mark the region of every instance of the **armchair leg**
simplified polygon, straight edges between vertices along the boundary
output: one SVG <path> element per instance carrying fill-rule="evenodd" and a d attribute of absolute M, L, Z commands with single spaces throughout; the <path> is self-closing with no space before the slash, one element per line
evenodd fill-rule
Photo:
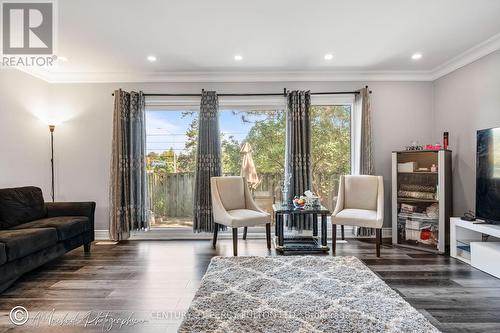
<path fill-rule="evenodd" d="M 247 239 L 247 235 L 248 227 L 244 227 L 243 236 L 243 240 L 246 240 Z"/>
<path fill-rule="evenodd" d="M 266 234 L 267 248 L 270 249 L 271 249 L 271 225 L 272 224 L 268 223 L 266 225 Z"/>
<path fill-rule="evenodd" d="M 214 232 L 213 237 L 212 246 L 215 250 L 216 246 L 217 239 L 218 233 L 218 227 L 219 227 L 217 223 L 215 223 L 214 228 Z"/>
<path fill-rule="evenodd" d="M 382 240 L 382 229 L 376 229 L 376 256 L 379 257 L 380 257 L 380 251 Z"/>
<path fill-rule="evenodd" d="M 345 238 L 344 225 L 341 225 L 341 239 L 344 240 L 345 240 Z"/>
<path fill-rule="evenodd" d="M 233 255 L 235 256 L 239 255 L 237 253 L 238 235 L 238 228 L 232 228 L 233 238 Z"/>
<path fill-rule="evenodd" d="M 91 244 L 90 242 L 85 244 L 84 245 L 84 252 L 85 254 L 89 254 L 91 249 Z"/>
<path fill-rule="evenodd" d="M 336 244 L 337 230 L 337 226 L 336 224 L 332 224 L 332 255 L 335 255 L 336 251 Z"/>

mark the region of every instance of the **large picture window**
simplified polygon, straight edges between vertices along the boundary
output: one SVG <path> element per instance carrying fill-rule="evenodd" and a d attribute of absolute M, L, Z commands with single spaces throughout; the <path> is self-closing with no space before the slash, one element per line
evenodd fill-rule
<path fill-rule="evenodd" d="M 150 208 L 153 216 L 152 228 L 177 227 L 192 227 L 193 193 L 198 124 L 198 113 L 195 107 L 175 107 L 146 109 L 147 159 L 147 165 L 149 184 Z M 244 151 L 240 150 L 246 142 L 251 147 L 258 183 L 252 188 L 257 204 L 266 211 L 271 211 L 271 203 L 281 201 L 281 190 L 285 157 L 285 126 L 286 122 L 284 107 L 275 105 L 256 105 L 254 100 L 251 105 L 225 105 L 222 101 L 219 113 L 219 120 L 221 135 L 223 175 L 240 175 Z M 311 116 L 313 172 L 313 191 L 319 195 L 323 204 L 331 209 L 335 207 L 339 175 L 351 173 L 351 124 L 352 104 L 346 103 L 330 104 L 323 102 L 311 107 Z"/>

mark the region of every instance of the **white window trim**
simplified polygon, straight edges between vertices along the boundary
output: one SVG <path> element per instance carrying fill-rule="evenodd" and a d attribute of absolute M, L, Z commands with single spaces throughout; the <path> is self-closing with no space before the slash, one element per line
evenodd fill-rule
<path fill-rule="evenodd" d="M 361 137 L 361 129 L 362 125 L 361 121 L 362 119 L 361 115 L 361 111 L 359 107 L 357 108 L 353 102 L 351 109 L 351 175 L 360 175 Z"/>
<path fill-rule="evenodd" d="M 353 105 L 354 103 L 354 95 L 352 94 L 346 94 L 344 95 L 312 95 L 311 98 L 311 105 L 323 105 L 321 106 L 330 105 L 349 105 L 349 104 Z"/>
<path fill-rule="evenodd" d="M 245 110 L 250 109 L 267 109 L 265 110 L 274 109 L 284 110 L 286 106 L 286 102 L 285 98 L 278 96 L 271 96 L 267 97 L 219 97 L 219 108 L 223 110 L 234 109 L 240 108 Z M 199 110 L 200 106 L 200 97 L 194 97 L 190 98 L 182 97 L 148 97 L 146 100 L 146 110 L 151 111 L 164 111 L 193 110 Z"/>
<path fill-rule="evenodd" d="M 146 111 L 199 111 L 200 103 L 200 98 L 198 97 L 189 98 L 185 97 L 174 97 L 170 98 L 162 97 L 146 97 L 146 101 L 145 105 Z"/>

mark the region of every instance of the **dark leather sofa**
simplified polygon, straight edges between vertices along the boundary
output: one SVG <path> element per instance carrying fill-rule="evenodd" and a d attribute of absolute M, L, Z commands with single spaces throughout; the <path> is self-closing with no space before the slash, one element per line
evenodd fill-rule
<path fill-rule="evenodd" d="M 44 203 L 41 189 L 36 187 L 20 187 L 0 189 L 0 293 L 6 289 L 23 274 L 58 257 L 71 250 L 83 245 L 86 253 L 90 252 L 90 246 L 94 238 L 94 224 L 95 202 L 71 202 Z"/>

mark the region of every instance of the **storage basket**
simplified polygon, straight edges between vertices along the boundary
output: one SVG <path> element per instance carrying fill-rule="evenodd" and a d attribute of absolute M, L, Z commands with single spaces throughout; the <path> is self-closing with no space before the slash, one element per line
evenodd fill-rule
<path fill-rule="evenodd" d="M 422 223 L 418 221 L 414 221 L 407 219 L 406 221 L 405 232 L 405 236 L 406 240 L 412 240 L 419 241 L 420 239 L 420 231 L 422 227 Z"/>

